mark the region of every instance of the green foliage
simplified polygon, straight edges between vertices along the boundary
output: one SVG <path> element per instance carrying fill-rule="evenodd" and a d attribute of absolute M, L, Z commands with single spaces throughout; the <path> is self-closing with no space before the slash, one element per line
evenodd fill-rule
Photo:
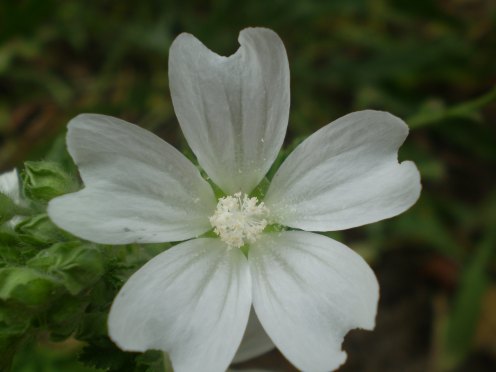
<path fill-rule="evenodd" d="M 92 367 L 109 371 L 115 371 L 132 372 L 134 369 L 135 354 L 127 353 L 123 352 L 109 341 L 98 343 L 98 345 L 89 345 L 85 347 L 79 355 L 79 360 L 84 364 Z"/>
<path fill-rule="evenodd" d="M 9 268 L 4 268 L 0 270 L 0 299 L 14 301 L 29 307 L 41 307 L 48 304 L 51 299 L 53 294 L 57 292 L 58 287 L 58 283 L 49 276 L 36 270 L 26 267 Z"/>
<path fill-rule="evenodd" d="M 481 247 L 472 261 L 465 270 L 461 279 L 460 288 L 453 305 L 453 309 L 448 319 L 445 336 L 445 352 L 444 359 L 440 362 L 445 364 L 443 369 L 452 369 L 467 357 L 471 349 L 477 326 L 482 303 L 483 296 L 489 284 L 489 279 L 487 273 L 487 266 L 492 253 L 493 247 L 487 243 Z"/>
<path fill-rule="evenodd" d="M 76 295 L 81 292 L 84 288 L 90 286 L 99 280 L 104 271 L 102 256 L 99 250 L 92 246 L 88 245 L 82 245 L 80 241 L 65 243 L 57 243 L 48 248 L 41 251 L 34 257 L 27 262 L 28 266 L 34 267 L 46 272 L 58 278 L 72 295 Z"/>
<path fill-rule="evenodd" d="M 164 363 L 162 353 L 157 351 L 148 351 L 142 354 L 134 353 L 127 353 L 120 350 L 112 343 L 110 341 L 96 345 L 89 345 L 85 347 L 79 355 L 79 361 L 86 365 L 96 368 L 111 372 L 164 372 Z"/>
<path fill-rule="evenodd" d="M 452 370 L 462 363 L 468 356 L 472 350 L 485 294 L 491 283 L 489 268 L 495 257 L 496 237 L 496 231 L 492 228 L 496 222 L 496 216 L 494 205 L 496 199 L 493 194 L 489 199 L 483 215 L 484 223 L 489 227 L 484 234 L 477 245 L 476 251 L 470 261 L 465 267 L 460 279 L 459 289 L 454 299 L 451 311 L 448 314 L 442 335 L 444 344 L 439 362 L 441 370 Z"/>
<path fill-rule="evenodd" d="M 1 224 L 8 221 L 13 217 L 14 217 L 16 213 L 16 209 L 17 209 L 15 204 L 13 200 L 6 195 L 0 192 L 0 224 Z"/>
<path fill-rule="evenodd" d="M 73 357 L 73 353 L 79 350 L 77 346 L 68 346 L 64 348 L 51 348 L 41 343 L 31 342 L 25 342 L 16 356 L 12 370 L 16 372 L 89 372 L 104 372 L 104 370 L 98 370 L 76 362 Z"/>
<path fill-rule="evenodd" d="M 110 305 L 118 290 L 129 276 L 152 257 L 167 248 L 168 244 L 133 245 L 108 247 L 82 241 L 55 226 L 46 214 L 46 205 L 51 198 L 75 190 L 78 180 L 53 162 L 27 162 L 22 177 L 24 216 L 16 216 L 15 226 L 10 223 L 11 213 L 0 227 L 0 342 L 0 370 L 29 370 L 31 363 L 14 357 L 28 351 L 48 365 L 68 365 L 70 358 L 62 363 L 63 355 L 45 359 L 36 351 L 35 340 L 46 333 L 52 341 L 60 342 L 75 339 L 88 344 L 83 350 L 80 361 L 89 368 L 81 366 L 63 367 L 84 371 L 95 371 L 94 367 L 117 371 L 156 371 L 161 358 L 121 352 L 107 337 L 106 320 Z"/>

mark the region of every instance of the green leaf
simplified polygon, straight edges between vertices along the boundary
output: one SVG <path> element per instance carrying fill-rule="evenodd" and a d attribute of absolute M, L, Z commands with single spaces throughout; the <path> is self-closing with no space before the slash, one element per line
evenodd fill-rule
<path fill-rule="evenodd" d="M 95 339 L 100 339 L 107 336 L 107 323 L 108 311 L 93 311 L 95 312 L 85 313 L 80 322 L 77 330 L 74 336 L 79 340 L 83 340 L 83 341 Z"/>
<path fill-rule="evenodd" d="M 50 338 L 54 341 L 62 341 L 73 335 L 77 328 L 78 328 L 85 311 L 88 305 L 88 302 L 86 298 L 76 297 L 70 295 L 60 296 L 46 312 L 47 328 L 50 329 Z"/>
<path fill-rule="evenodd" d="M 433 200 L 429 194 L 424 192 L 415 206 L 402 216 L 387 222 L 393 227 L 388 235 L 382 238 L 386 240 L 392 237 L 405 238 L 411 241 L 415 238 L 415 244 L 422 244 L 444 255 L 457 258 L 461 256 L 461 248 L 451 232 L 444 222 L 439 216 L 442 208 L 438 206 L 440 200 Z M 366 227 L 370 230 L 375 228 L 380 224 L 373 224 Z M 385 241 L 380 243 L 385 244 Z"/>
<path fill-rule="evenodd" d="M 9 267 L 0 269 L 0 299 L 5 300 L 12 300 L 28 306 L 36 307 L 43 306 L 49 303 L 60 293 L 59 289 L 59 285 L 52 277 L 37 270 L 26 267 Z"/>
<path fill-rule="evenodd" d="M 103 258 L 99 250 L 92 245 L 86 244 L 76 241 L 77 242 L 57 243 L 50 247 L 39 252 L 37 255 L 27 262 L 29 266 L 37 268 L 46 272 L 58 278 L 71 294 L 75 295 L 98 281 L 104 272 Z"/>
<path fill-rule="evenodd" d="M 415 129 L 426 126 L 431 125 L 444 120 L 456 118 L 470 118 L 477 114 L 484 107 L 495 101 L 496 101 L 496 87 L 482 96 L 470 101 L 466 102 L 447 108 L 437 103 L 426 106 L 418 113 L 414 116 L 408 119 L 407 121 L 412 129 Z"/>
<path fill-rule="evenodd" d="M 447 322 L 444 337 L 444 353 L 440 362 L 444 370 L 451 370 L 461 363 L 468 355 L 471 350 L 476 329 L 478 324 L 482 301 L 483 296 L 487 288 L 489 281 L 489 276 L 487 270 L 493 253 L 494 245 L 496 241 L 496 233 L 490 232 L 480 246 L 472 260 L 466 268 L 462 276 L 460 286 L 454 301 L 453 307 Z"/>
<path fill-rule="evenodd" d="M 11 229 L 4 227 L 0 227 L 0 246 L 9 245 L 15 245 L 19 244 L 19 240 L 17 234 Z"/>
<path fill-rule="evenodd" d="M 11 265 L 17 266 L 23 263 L 23 259 L 24 247 L 22 247 L 22 244 L 19 240 L 17 235 L 10 229 L 4 228 L 0 228 L 0 268 Z"/>
<path fill-rule="evenodd" d="M 172 368 L 169 360 L 167 356 L 163 352 L 155 350 L 150 350 L 136 357 L 137 366 L 136 371 L 151 372 L 172 372 Z M 170 368 L 168 369 L 168 365 Z"/>
<path fill-rule="evenodd" d="M 20 336 L 4 335 L 0 334 L 0 371 L 11 371 L 11 365 L 14 357 L 18 350 L 22 344 L 24 337 Z"/>
<path fill-rule="evenodd" d="M 55 345 L 48 343 L 44 343 L 36 342 L 36 339 L 31 339 L 18 346 L 16 354 L 13 363 L 11 372 L 105 372 L 102 370 L 97 370 L 83 366 L 76 359 L 75 354 L 80 347 L 77 343 L 69 342 L 66 344 Z"/>

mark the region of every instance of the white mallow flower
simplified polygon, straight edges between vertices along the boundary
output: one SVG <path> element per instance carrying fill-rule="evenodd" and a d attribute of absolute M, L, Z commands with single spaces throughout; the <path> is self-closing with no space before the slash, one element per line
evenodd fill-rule
<path fill-rule="evenodd" d="M 378 284 L 373 272 L 360 256 L 344 245 L 326 236 L 308 231 L 336 231 L 371 223 L 402 213 L 418 200 L 420 189 L 419 173 L 412 162 L 397 163 L 397 151 L 409 132 L 402 120 L 386 112 L 364 111 L 349 114 L 320 129 L 297 147 L 278 169 L 262 200 L 251 194 L 272 165 L 282 145 L 286 130 L 290 105 L 289 70 L 285 49 L 279 37 L 269 29 L 249 28 L 239 34 L 240 49 L 230 57 L 218 56 L 191 35 L 182 33 L 171 45 L 169 61 L 169 77 L 174 108 L 183 132 L 201 167 L 225 195 L 217 199 L 211 186 L 194 165 L 176 149 L 148 131 L 119 119 L 98 115 L 81 115 L 70 121 L 67 139 L 68 149 L 79 168 L 85 189 L 56 198 L 49 203 L 48 211 L 54 223 L 80 237 L 102 244 L 148 243 L 185 241 L 156 256 L 130 277 L 113 302 L 108 321 L 110 337 L 124 350 L 135 351 L 158 349 L 169 353 L 175 371 L 224 371 L 233 360 L 242 361 L 276 347 L 299 369 L 306 371 L 328 371 L 339 367 L 347 358 L 340 346 L 346 333 L 353 328 L 374 329 L 379 292 Z"/>

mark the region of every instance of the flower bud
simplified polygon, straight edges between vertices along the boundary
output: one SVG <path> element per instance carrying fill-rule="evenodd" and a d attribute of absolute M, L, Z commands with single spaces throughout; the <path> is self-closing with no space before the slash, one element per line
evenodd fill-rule
<path fill-rule="evenodd" d="M 39 215 L 31 216 L 25 219 L 16 226 L 15 230 L 21 239 L 29 244 L 40 245 L 49 245 L 62 240 L 67 240 L 70 235 L 56 227 L 51 221 L 46 214 L 41 214 Z"/>
<path fill-rule="evenodd" d="M 76 180 L 64 171 L 57 163 L 46 161 L 29 161 L 25 163 L 25 167 L 21 175 L 23 186 L 25 196 L 34 201 L 47 202 L 53 198 L 60 195 L 77 190 L 77 184 Z"/>

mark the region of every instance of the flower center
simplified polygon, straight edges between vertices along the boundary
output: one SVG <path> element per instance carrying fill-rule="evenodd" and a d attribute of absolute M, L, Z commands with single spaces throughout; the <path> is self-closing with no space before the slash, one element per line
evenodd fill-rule
<path fill-rule="evenodd" d="M 240 248 L 247 242 L 253 243 L 260 235 L 268 223 L 266 219 L 269 211 L 263 202 L 258 203 L 257 197 L 248 197 L 248 195 L 238 192 L 231 196 L 223 197 L 219 199 L 215 213 L 209 219 L 215 233 L 230 247 L 235 247 Z"/>

